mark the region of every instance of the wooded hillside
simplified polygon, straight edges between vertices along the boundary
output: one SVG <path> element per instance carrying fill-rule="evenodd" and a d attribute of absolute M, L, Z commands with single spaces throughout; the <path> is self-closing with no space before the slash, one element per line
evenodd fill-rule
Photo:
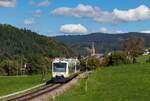
<path fill-rule="evenodd" d="M 131 32 L 129 33 L 115 34 L 99 33 L 94 33 L 86 35 L 70 35 L 58 36 L 54 37 L 56 40 L 64 43 L 75 50 L 77 53 L 82 54 L 86 53 L 86 49 L 92 46 L 92 42 L 94 42 L 95 46 L 97 52 L 107 52 L 115 50 L 119 50 L 123 47 L 121 47 L 122 42 L 126 40 L 128 38 L 132 36 L 143 37 L 145 41 L 145 47 L 150 47 L 150 34 L 141 33 L 135 32 Z"/>
<path fill-rule="evenodd" d="M 10 25 L 2 25 L 1 23 L 0 28 L 0 57 L 10 58 L 14 56 L 22 55 L 27 56 L 31 54 L 40 54 L 46 56 L 52 57 L 59 56 L 69 56 L 71 52 L 71 54 L 72 54 L 71 50 L 64 45 L 64 44 L 57 42 L 53 39 L 45 36 L 39 35 L 36 33 L 26 29 L 19 29 Z"/>

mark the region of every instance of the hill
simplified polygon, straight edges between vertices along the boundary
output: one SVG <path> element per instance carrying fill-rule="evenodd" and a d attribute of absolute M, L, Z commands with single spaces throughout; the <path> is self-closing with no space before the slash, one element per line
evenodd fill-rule
<path fill-rule="evenodd" d="M 25 56 L 25 57 L 30 55 L 31 54 L 40 54 L 44 56 L 50 57 L 61 56 L 69 56 L 73 53 L 72 52 L 68 47 L 61 43 L 56 41 L 53 39 L 52 38 L 40 35 L 39 35 L 36 33 L 26 29 L 20 29 L 13 26 L 4 24 L 0 24 L 0 57 L 3 58 L 9 58 L 18 56 L 22 55 Z"/>
<path fill-rule="evenodd" d="M 105 52 L 115 50 L 120 50 L 121 48 L 121 43 L 126 39 L 131 36 L 136 36 L 143 37 L 145 39 L 145 43 L 146 47 L 150 47 L 150 34 L 141 33 L 133 32 L 129 32 L 131 33 L 115 34 L 98 33 L 94 33 L 86 35 L 70 35 L 59 36 L 53 37 L 57 40 L 64 43 L 75 50 L 77 51 L 75 52 L 82 54 L 86 53 L 85 50 L 86 52 L 86 47 L 90 47 L 92 42 L 96 43 L 95 44 L 96 50 L 98 52 Z"/>
<path fill-rule="evenodd" d="M 97 101 L 146 101 L 149 99 L 150 91 L 150 87 L 149 89 L 150 83 L 150 70 L 149 66 L 150 64 L 131 64 L 127 65 L 116 66 L 100 69 L 98 70 L 87 79 L 87 91 L 85 91 L 86 80 L 85 79 L 81 79 L 81 81 L 73 88 L 62 95 L 56 98 L 54 101 Z"/>

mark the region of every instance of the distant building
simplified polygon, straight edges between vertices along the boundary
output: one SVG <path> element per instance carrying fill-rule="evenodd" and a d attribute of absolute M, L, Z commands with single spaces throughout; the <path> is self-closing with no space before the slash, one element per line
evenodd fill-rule
<path fill-rule="evenodd" d="M 108 55 L 109 56 L 113 53 L 111 52 L 109 52 Z"/>
<path fill-rule="evenodd" d="M 94 42 L 92 42 L 92 43 L 91 56 L 93 56 L 97 58 L 98 59 L 100 59 L 104 57 L 104 54 L 100 53 L 96 53 L 95 46 L 94 47 Z"/>
<path fill-rule="evenodd" d="M 149 55 L 150 53 L 150 49 L 145 49 L 144 53 L 142 54 L 145 55 Z"/>

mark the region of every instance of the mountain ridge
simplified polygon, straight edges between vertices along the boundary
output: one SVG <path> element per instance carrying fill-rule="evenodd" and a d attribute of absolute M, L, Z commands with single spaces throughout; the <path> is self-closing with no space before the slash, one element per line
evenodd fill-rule
<path fill-rule="evenodd" d="M 132 32 L 128 32 L 130 33 L 113 34 L 101 33 L 93 33 L 85 35 L 71 35 L 65 36 L 67 35 L 57 36 L 53 38 L 57 40 L 57 41 L 62 42 L 67 45 L 71 48 L 74 48 L 77 53 L 80 54 L 84 54 L 86 51 L 86 47 L 91 47 L 91 43 L 93 42 L 95 43 L 95 47 L 97 52 L 104 52 L 102 53 L 114 50 L 121 50 L 121 43 L 129 37 L 133 36 L 142 37 L 145 39 L 145 45 L 146 47 L 150 47 L 150 34 L 146 33 Z"/>

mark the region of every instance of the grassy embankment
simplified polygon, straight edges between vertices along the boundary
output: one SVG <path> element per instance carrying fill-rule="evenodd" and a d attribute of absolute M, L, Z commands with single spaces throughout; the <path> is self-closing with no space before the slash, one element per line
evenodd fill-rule
<path fill-rule="evenodd" d="M 150 98 L 150 63 L 145 63 L 141 62 L 143 63 L 124 65 L 116 66 L 100 69 L 98 70 L 88 78 L 87 83 L 87 92 L 85 88 L 86 83 L 85 81 L 87 80 L 80 80 L 80 81 L 75 87 L 70 90 L 66 92 L 62 95 L 58 97 L 56 97 L 55 101 L 148 101 Z M 140 57 L 144 59 L 146 58 Z"/>
<path fill-rule="evenodd" d="M 34 86 L 39 84 L 44 83 L 51 78 L 51 75 L 50 74 L 46 76 L 44 81 L 42 81 L 42 76 L 40 75 L 24 76 L 0 76 L 0 96 L 1 96 L 15 92 L 23 90 Z"/>

